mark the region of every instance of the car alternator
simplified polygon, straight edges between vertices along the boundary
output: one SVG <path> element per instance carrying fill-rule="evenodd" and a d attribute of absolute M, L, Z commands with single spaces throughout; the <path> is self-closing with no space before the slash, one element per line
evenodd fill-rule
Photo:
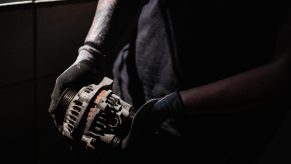
<path fill-rule="evenodd" d="M 64 118 L 62 131 L 63 135 L 73 140 L 77 141 L 81 141 L 85 143 L 87 149 L 95 149 L 97 143 L 100 142 L 106 143 L 112 145 L 113 149 L 121 145 L 121 141 L 125 136 L 128 132 L 130 127 L 130 120 L 131 105 L 122 100 L 120 97 L 112 93 L 111 87 L 113 82 L 110 78 L 105 77 L 98 85 L 93 84 L 86 86 L 82 88 L 77 92 L 68 89 L 63 93 L 61 98 L 59 102 L 59 107 L 66 110 L 65 118 Z"/>

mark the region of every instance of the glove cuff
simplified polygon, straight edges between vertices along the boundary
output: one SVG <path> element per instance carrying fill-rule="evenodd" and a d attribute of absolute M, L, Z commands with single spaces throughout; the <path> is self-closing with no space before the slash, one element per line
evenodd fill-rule
<path fill-rule="evenodd" d="M 96 49 L 88 45 L 83 45 L 83 46 L 79 48 L 78 52 L 79 52 L 78 56 L 74 64 L 76 64 L 84 60 L 86 60 L 94 63 L 98 66 L 104 68 L 107 62 L 106 61 L 106 56 L 102 53 Z"/>
<path fill-rule="evenodd" d="M 79 54 L 81 50 L 82 52 L 83 50 L 88 52 L 89 53 L 93 55 L 93 56 L 98 58 L 99 57 L 105 58 L 107 56 L 105 54 L 96 49 L 89 45 L 86 44 L 82 46 L 79 48 Z"/>
<path fill-rule="evenodd" d="M 158 101 L 155 106 L 158 109 L 162 110 L 162 112 L 166 115 L 164 116 L 170 117 L 174 117 L 183 115 L 185 112 L 185 107 L 181 97 L 178 91 L 176 91 L 166 96 Z"/>

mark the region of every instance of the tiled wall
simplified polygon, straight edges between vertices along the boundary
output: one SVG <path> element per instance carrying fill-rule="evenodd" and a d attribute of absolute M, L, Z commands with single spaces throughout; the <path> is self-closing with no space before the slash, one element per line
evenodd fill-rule
<path fill-rule="evenodd" d="M 94 15 L 97 1 L 80 1 L 76 2 L 70 2 L 33 4 L 5 7 L 0 8 L 0 100 L 1 104 L 0 125 L 1 134 L 0 139 L 3 160 L 7 159 L 10 164 L 20 160 L 26 163 L 54 163 L 75 161 L 73 154 L 57 134 L 56 130 L 53 126 L 47 111 L 49 105 L 50 97 L 56 77 L 73 62 L 77 54 L 77 50 L 82 44 L 88 31 Z M 11 158 L 12 153 L 16 158 Z"/>

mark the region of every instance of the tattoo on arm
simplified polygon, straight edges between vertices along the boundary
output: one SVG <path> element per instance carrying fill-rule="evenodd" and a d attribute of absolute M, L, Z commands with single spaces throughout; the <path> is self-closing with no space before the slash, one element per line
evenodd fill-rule
<path fill-rule="evenodd" d="M 93 23 L 87 36 L 85 42 L 93 42 L 97 48 L 98 47 L 101 46 L 104 41 L 105 38 L 108 31 L 114 10 L 117 5 L 118 1 L 119 0 L 99 0 L 96 12 Z"/>
<path fill-rule="evenodd" d="M 103 54 L 113 54 L 119 48 L 120 48 L 119 44 L 122 44 L 124 38 L 128 39 L 125 36 L 132 34 L 130 32 L 133 28 L 138 17 L 139 12 L 143 4 L 143 0 L 99 0 L 97 7 L 96 13 L 92 24 L 88 34 L 84 43 L 96 49 Z"/>

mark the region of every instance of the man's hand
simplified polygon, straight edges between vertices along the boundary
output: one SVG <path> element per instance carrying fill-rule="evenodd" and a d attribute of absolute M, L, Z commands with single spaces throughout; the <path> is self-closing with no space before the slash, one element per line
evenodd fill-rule
<path fill-rule="evenodd" d="M 123 140 L 122 144 L 122 148 L 125 149 L 131 149 L 136 147 L 145 142 L 144 140 L 145 140 L 157 130 L 167 118 L 175 117 L 183 114 L 184 112 L 184 106 L 181 98 L 179 92 L 174 92 L 160 99 L 152 99 L 146 102 L 137 112 L 134 117 L 132 122 L 131 129 L 127 137 Z"/>
<path fill-rule="evenodd" d="M 57 78 L 56 81 L 54 89 L 51 95 L 51 101 L 50 105 L 49 110 L 50 115 L 52 116 L 56 125 L 61 131 L 62 127 L 62 123 L 64 118 L 65 111 L 61 111 L 57 109 L 58 102 L 63 92 L 68 88 L 72 89 L 77 91 L 82 87 L 89 84 L 97 83 L 101 80 L 103 76 L 100 67 L 97 63 L 97 61 L 96 56 L 94 56 L 88 51 L 81 48 L 77 59 L 74 63 Z"/>

